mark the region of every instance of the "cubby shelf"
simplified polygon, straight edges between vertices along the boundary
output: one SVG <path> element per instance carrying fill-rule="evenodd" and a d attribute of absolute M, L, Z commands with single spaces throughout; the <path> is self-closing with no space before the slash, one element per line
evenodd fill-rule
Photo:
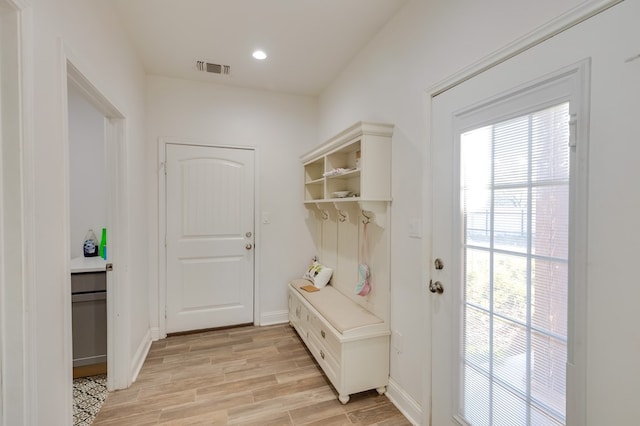
<path fill-rule="evenodd" d="M 305 190 L 304 203 L 325 210 L 331 206 L 322 206 L 322 203 L 340 203 L 349 202 L 358 203 L 361 209 L 376 208 L 370 212 L 376 215 L 384 215 L 388 204 L 391 200 L 391 139 L 394 125 L 359 122 L 303 156 Z M 348 192 L 349 196 L 343 197 L 333 196 L 337 192 Z"/>

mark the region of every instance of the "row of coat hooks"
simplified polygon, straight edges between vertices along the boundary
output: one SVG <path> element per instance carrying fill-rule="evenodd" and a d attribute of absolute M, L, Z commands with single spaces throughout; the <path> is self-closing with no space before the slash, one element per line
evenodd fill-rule
<path fill-rule="evenodd" d="M 326 221 L 333 217 L 340 222 L 347 222 L 353 220 L 362 221 L 363 224 L 373 223 L 382 228 L 386 227 L 387 217 L 388 201 L 361 201 L 357 203 L 342 203 L 338 202 L 330 203 L 305 203 L 306 207 L 311 209 L 316 218 Z"/>
<path fill-rule="evenodd" d="M 348 213 L 342 210 L 337 210 L 338 214 L 338 219 L 340 222 L 344 222 L 348 220 Z M 370 223 L 372 218 L 371 214 L 365 211 L 362 211 L 363 220 L 362 221 L 363 224 L 368 224 Z M 322 210 L 321 212 L 323 221 L 324 220 L 328 220 L 329 218 L 329 214 L 327 210 Z"/>

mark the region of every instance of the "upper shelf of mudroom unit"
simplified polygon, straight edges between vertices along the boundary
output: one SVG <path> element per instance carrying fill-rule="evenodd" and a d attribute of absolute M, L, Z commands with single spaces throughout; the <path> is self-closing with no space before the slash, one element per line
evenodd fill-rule
<path fill-rule="evenodd" d="M 304 178 L 305 186 L 304 203 L 324 210 L 323 203 L 335 203 L 336 207 L 345 202 L 357 202 L 362 210 L 369 211 L 377 215 L 384 215 L 388 204 L 391 200 L 391 141 L 394 125 L 363 122 L 358 122 L 301 157 L 304 169 Z"/>

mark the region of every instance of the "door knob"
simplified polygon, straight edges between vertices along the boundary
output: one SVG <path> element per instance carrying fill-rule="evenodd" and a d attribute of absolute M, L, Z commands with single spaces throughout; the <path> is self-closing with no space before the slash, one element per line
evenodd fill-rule
<path fill-rule="evenodd" d="M 442 294 L 444 290 L 442 284 L 438 281 L 432 282 L 434 281 L 430 280 L 429 287 L 430 292 L 440 294 Z"/>
<path fill-rule="evenodd" d="M 253 246 L 251 245 L 253 244 L 246 244 L 245 248 L 247 249 L 245 250 L 251 250 Z"/>

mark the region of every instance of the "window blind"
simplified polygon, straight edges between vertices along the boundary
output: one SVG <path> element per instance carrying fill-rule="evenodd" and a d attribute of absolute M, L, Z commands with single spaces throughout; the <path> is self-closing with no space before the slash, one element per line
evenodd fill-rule
<path fill-rule="evenodd" d="M 558 105 L 467 131 L 460 135 L 462 186 L 464 277 L 462 375 L 462 416 L 472 425 L 565 425 L 568 294 L 569 164 L 569 102 Z"/>

